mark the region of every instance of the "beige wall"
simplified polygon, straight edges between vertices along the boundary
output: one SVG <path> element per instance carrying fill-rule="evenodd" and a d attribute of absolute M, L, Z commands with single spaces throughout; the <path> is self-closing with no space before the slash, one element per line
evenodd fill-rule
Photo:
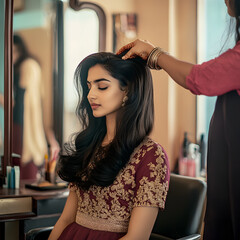
<path fill-rule="evenodd" d="M 106 13 L 107 21 L 107 51 L 112 51 L 112 14 L 117 13 L 126 12 L 130 13 L 135 12 L 138 16 L 138 36 L 139 38 L 148 40 L 157 46 L 161 47 L 175 56 L 181 59 L 195 63 L 196 61 L 196 8 L 196 0 L 105 0 L 89 0 L 100 5 Z M 191 141 L 195 141 L 196 116 L 196 98 L 188 91 L 176 85 L 168 76 L 165 72 L 152 70 L 154 85 L 155 119 L 154 129 L 150 136 L 162 145 L 167 150 L 172 170 L 176 162 L 183 137 L 184 131 L 188 132 Z"/>

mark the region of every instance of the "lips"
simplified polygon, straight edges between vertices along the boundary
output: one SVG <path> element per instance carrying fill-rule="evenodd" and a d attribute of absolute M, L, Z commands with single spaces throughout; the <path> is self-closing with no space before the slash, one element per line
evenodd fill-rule
<path fill-rule="evenodd" d="M 92 103 L 91 106 L 92 110 L 95 110 L 100 107 L 100 104 L 98 104 Z"/>

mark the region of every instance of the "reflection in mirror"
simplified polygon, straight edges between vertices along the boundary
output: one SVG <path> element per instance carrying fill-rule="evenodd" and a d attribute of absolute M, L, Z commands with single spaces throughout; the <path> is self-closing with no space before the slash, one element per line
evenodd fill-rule
<path fill-rule="evenodd" d="M 71 8 L 65 5 L 64 15 L 63 20 L 64 18 L 64 93 L 63 132 L 63 142 L 66 142 L 71 134 L 78 131 L 81 127 L 75 113 L 78 98 L 74 85 L 73 77 L 75 69 L 82 59 L 92 53 L 100 51 L 105 51 L 105 45 L 106 19 L 103 10 L 95 4 L 85 2 L 79 5 L 75 1 L 70 1 Z"/>
<path fill-rule="evenodd" d="M 75 111 L 77 104 L 78 99 L 77 92 L 73 90 L 75 89 L 73 79 L 74 72 L 77 66 L 84 57 L 99 50 L 99 20 L 97 15 L 95 11 L 91 9 L 85 9 L 78 11 L 76 11 L 70 8 L 66 8 L 64 15 L 64 122 L 63 141 L 66 142 L 72 133 L 78 131 L 81 127 L 75 114 Z"/>
<path fill-rule="evenodd" d="M 44 161 L 48 158 L 55 161 L 59 150 L 59 146 L 54 136 L 52 129 L 52 61 L 53 57 L 52 44 L 52 32 L 53 27 L 52 24 L 55 16 L 53 2 L 48 0 L 26 0 L 23 7 L 18 11 L 14 11 L 13 26 L 14 35 L 13 52 L 13 97 L 13 152 L 17 158 L 13 158 L 13 165 L 20 165 L 21 179 L 30 179 L 35 180 L 41 177 L 38 171 L 44 167 Z M 49 149 L 47 147 L 48 143 Z"/>

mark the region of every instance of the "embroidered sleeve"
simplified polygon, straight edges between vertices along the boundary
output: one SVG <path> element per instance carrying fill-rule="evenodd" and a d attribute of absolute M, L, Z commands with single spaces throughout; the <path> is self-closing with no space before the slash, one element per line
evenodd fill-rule
<path fill-rule="evenodd" d="M 164 209 L 169 183 L 170 174 L 169 171 L 169 166 L 167 156 L 165 152 L 161 146 L 155 143 L 151 145 L 147 146 L 141 150 L 141 156 L 139 164 L 136 168 L 136 189 L 134 203 L 134 207 L 141 206 L 148 206 L 159 207 L 160 209 Z"/>

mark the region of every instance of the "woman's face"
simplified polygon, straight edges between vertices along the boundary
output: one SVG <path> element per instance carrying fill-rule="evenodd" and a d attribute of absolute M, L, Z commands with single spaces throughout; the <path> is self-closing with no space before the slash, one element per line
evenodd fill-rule
<path fill-rule="evenodd" d="M 88 72 L 87 82 L 89 90 L 88 96 L 87 97 L 92 109 L 94 117 L 98 117 L 107 116 L 105 117 L 116 115 L 117 111 L 121 108 L 124 96 L 126 95 L 125 91 L 121 90 L 120 86 L 119 81 L 111 76 L 102 66 L 98 64 L 90 68 Z"/>
<path fill-rule="evenodd" d="M 228 13 L 231 17 L 235 17 L 235 15 L 233 9 L 233 0 L 225 0 L 225 5 L 226 3 Z"/>

